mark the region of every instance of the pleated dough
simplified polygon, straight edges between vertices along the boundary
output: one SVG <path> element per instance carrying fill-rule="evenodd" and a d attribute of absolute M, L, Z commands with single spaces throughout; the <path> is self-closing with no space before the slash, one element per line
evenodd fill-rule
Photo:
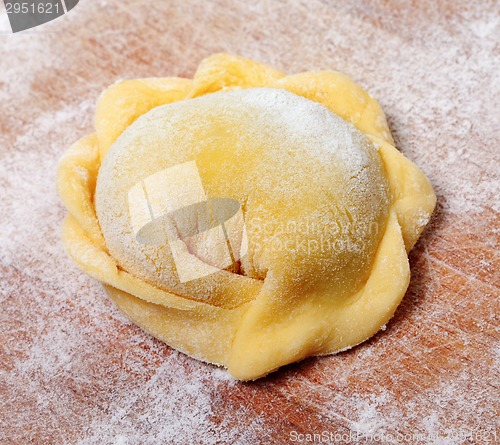
<path fill-rule="evenodd" d="M 410 275 L 407 254 L 427 223 L 435 205 L 435 194 L 422 172 L 395 148 L 380 105 L 347 77 L 337 72 L 315 72 L 286 76 L 273 68 L 239 57 L 217 54 L 202 62 L 193 80 L 172 78 L 125 81 L 106 89 L 97 105 L 96 132 L 75 144 L 61 160 L 58 176 L 58 190 L 69 212 L 63 227 L 63 241 L 71 257 L 89 275 L 101 281 L 117 307 L 142 328 L 173 347 L 197 359 L 225 366 L 235 378 L 246 380 L 258 378 L 284 365 L 311 355 L 329 354 L 354 346 L 376 333 L 392 316 L 407 288 Z M 245 253 L 231 267 L 216 267 L 211 274 L 182 281 L 173 242 L 147 243 L 138 241 L 130 192 L 139 184 L 153 184 L 144 190 L 149 199 L 161 172 L 173 172 L 177 165 L 195 168 L 207 197 L 227 199 L 240 204 L 245 237 L 237 238 Z M 211 263 L 214 249 L 195 251 L 187 241 L 179 241 L 192 263 Z M 206 231 L 202 238 L 205 246 L 217 245 L 216 232 Z M 186 218 L 189 225 L 201 224 L 196 212 Z M 181 172 L 180 183 L 194 180 Z"/>

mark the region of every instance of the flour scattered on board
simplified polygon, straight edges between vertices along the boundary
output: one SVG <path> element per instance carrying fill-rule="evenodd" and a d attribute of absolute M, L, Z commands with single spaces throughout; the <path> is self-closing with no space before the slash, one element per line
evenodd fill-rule
<path fill-rule="evenodd" d="M 286 433 L 293 428 L 306 433 L 310 421 L 364 435 L 410 430 L 435 438 L 414 443 L 460 445 L 475 426 L 495 427 L 494 394 L 485 383 L 498 378 L 499 344 L 488 344 L 481 353 L 492 360 L 491 367 L 460 355 L 474 336 L 461 329 L 472 329 L 467 321 L 481 316 L 481 306 L 476 311 L 466 297 L 484 302 L 491 289 L 474 276 L 455 275 L 462 289 L 451 304 L 438 293 L 446 293 L 437 271 L 427 264 L 414 270 L 414 279 L 424 274 L 433 281 L 414 287 L 409 311 L 374 341 L 341 355 L 312 360 L 285 369 L 264 383 L 242 384 L 233 381 L 224 370 L 197 362 L 175 352 L 134 327 L 108 301 L 101 287 L 74 267 L 62 250 L 58 232 L 64 213 L 55 192 L 55 172 L 59 156 L 74 141 L 91 130 L 94 102 L 106 76 L 128 77 L 136 73 L 158 73 L 171 74 L 173 58 L 185 70 L 199 62 L 199 53 L 176 49 L 158 30 L 154 54 L 138 44 L 134 33 L 117 33 L 92 18 L 117 2 L 82 2 L 72 13 L 47 25 L 48 29 L 84 22 L 81 47 L 67 49 L 54 32 L 40 32 L 11 35 L 4 10 L 0 14 L 0 44 L 1 54 L 0 100 L 9 107 L 0 138 L 0 178 L 3 196 L 0 205 L 0 299 L 1 345 L 8 354 L 0 369 L 0 410 L 10 413 L 0 418 L 0 442 L 29 443 L 128 445 L 167 443 L 225 443 L 238 444 L 287 442 Z M 250 14 L 259 14 L 275 32 L 260 49 L 250 50 L 238 29 L 244 29 L 246 37 L 264 36 L 262 24 L 242 18 L 239 26 L 206 39 L 205 31 L 217 24 L 223 11 L 213 6 L 193 29 L 191 23 L 169 24 L 181 36 L 189 29 L 189 47 L 217 51 L 231 43 L 231 51 L 278 65 L 290 64 L 289 72 L 328 67 L 344 70 L 370 89 L 383 105 L 401 150 L 422 168 L 436 188 L 442 214 L 475 225 L 485 211 L 499 211 L 497 98 L 500 90 L 494 53 L 498 40 L 498 13 L 456 1 L 462 12 L 446 18 L 446 27 L 435 14 L 427 25 L 391 31 L 392 20 L 384 18 L 385 29 L 339 5 L 335 11 L 317 1 L 318 15 L 312 16 L 308 3 L 297 3 L 289 21 L 276 19 L 283 16 L 278 3 L 251 2 L 245 6 Z M 141 49 L 141 63 L 131 62 L 134 58 L 92 44 L 101 34 L 110 39 L 110 48 L 131 51 L 135 46 Z M 61 90 L 66 75 L 84 96 Z M 116 21 L 132 15 L 122 6 L 111 10 Z M 445 349 L 448 342 L 447 364 L 437 362 L 436 348 Z M 495 271 L 490 257 L 480 259 L 481 270 Z M 489 319 L 479 319 L 483 326 L 495 324 L 493 308 Z M 458 303 L 469 306 L 454 320 Z M 403 344 L 394 332 L 407 329 Z M 446 340 L 443 344 L 427 346 L 436 337 Z M 423 330 L 432 337 L 413 340 Z M 183 10 L 174 10 L 176 19 L 183 16 Z M 469 282 L 480 287 L 476 296 Z M 460 256 L 462 246 L 452 246 Z"/>

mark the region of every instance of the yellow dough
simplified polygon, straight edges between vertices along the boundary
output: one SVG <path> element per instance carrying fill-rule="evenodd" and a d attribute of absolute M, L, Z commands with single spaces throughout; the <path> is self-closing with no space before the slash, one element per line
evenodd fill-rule
<path fill-rule="evenodd" d="M 289 76 L 262 64 L 231 55 L 215 54 L 202 62 L 193 80 L 174 78 L 132 80 L 113 85 L 100 96 L 96 113 L 96 132 L 73 145 L 61 160 L 57 179 L 58 191 L 69 212 L 63 227 L 63 242 L 70 256 L 87 274 L 101 281 L 116 306 L 145 331 L 194 358 L 226 367 L 234 378 L 245 380 L 258 379 L 281 366 L 312 355 L 323 355 L 345 350 L 371 337 L 389 320 L 406 292 L 410 275 L 407 255 L 429 220 L 437 198 L 424 174 L 396 149 L 379 103 L 343 74 L 331 71 L 303 73 Z"/>

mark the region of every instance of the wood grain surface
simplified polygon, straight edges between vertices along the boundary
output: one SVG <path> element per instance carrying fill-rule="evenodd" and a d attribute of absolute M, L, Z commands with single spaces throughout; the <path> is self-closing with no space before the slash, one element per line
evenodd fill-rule
<path fill-rule="evenodd" d="M 497 1 L 398 1 L 394 0 L 346 1 L 211 1 L 81 0 L 74 10 L 52 22 L 18 34 L 11 33 L 3 5 L 0 11 L 0 279 L 0 444 L 238 444 L 361 443 L 460 444 L 500 443 L 500 412 L 499 191 L 500 9 Z M 316 69 L 335 69 L 345 72 L 378 98 L 385 110 L 398 147 L 428 175 L 438 194 L 438 207 L 430 225 L 410 256 L 413 277 L 407 295 L 387 329 L 357 348 L 334 356 L 310 359 L 289 366 L 255 383 L 236 383 L 221 369 L 192 360 L 155 340 L 127 321 L 109 302 L 101 286 L 81 273 L 66 256 L 58 239 L 64 210 L 55 193 L 56 161 L 72 142 L 92 131 L 95 100 L 102 90 L 119 79 L 172 75 L 191 77 L 201 59 L 219 50 L 259 60 L 290 73 Z"/>

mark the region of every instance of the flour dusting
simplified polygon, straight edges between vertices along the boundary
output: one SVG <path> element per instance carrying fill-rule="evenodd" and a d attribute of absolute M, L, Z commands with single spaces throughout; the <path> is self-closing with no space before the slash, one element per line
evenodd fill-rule
<path fill-rule="evenodd" d="M 0 210 L 0 444 L 117 444 L 289 444 L 293 433 L 337 432 L 358 437 L 351 443 L 380 443 L 376 435 L 393 434 L 398 444 L 398 434 L 419 434 L 406 442 L 429 445 L 487 443 L 477 433 L 498 443 L 498 391 L 500 352 L 498 341 L 498 247 L 499 178 L 498 99 L 500 95 L 498 11 L 497 2 L 345 2 L 337 4 L 319 0 L 291 2 L 204 2 L 150 2 L 147 8 L 136 0 L 80 2 L 69 14 L 28 32 L 11 34 L 3 3 L 0 7 L 0 186 L 2 194 Z M 222 50 L 263 61 L 291 73 L 317 69 L 337 69 L 351 76 L 381 101 L 399 148 L 427 174 L 438 195 L 438 209 L 432 226 L 411 255 L 412 277 L 409 292 L 386 330 L 368 342 L 339 355 L 308 360 L 285 368 L 267 379 L 245 384 L 232 380 L 224 370 L 198 362 L 173 351 L 128 322 L 108 300 L 101 286 L 81 273 L 66 256 L 60 243 L 60 227 L 65 213 L 55 191 L 56 162 L 69 145 L 92 130 L 94 103 L 100 91 L 117 79 L 175 75 L 190 76 L 202 57 Z"/>

